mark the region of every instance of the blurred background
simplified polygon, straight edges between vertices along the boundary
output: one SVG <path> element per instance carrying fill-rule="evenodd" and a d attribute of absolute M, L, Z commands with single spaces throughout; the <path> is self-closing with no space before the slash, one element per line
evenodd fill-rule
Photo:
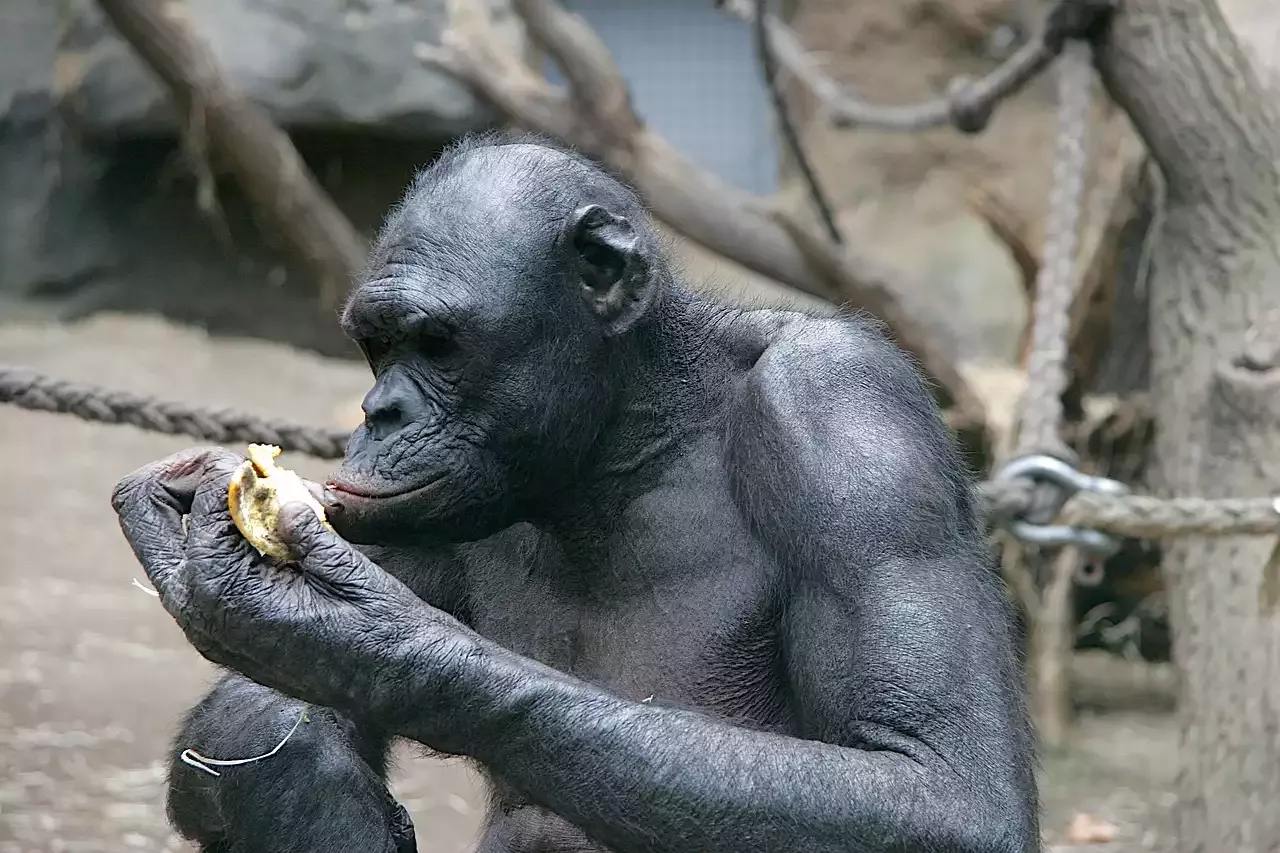
<path fill-rule="evenodd" d="M 171 64 L 198 80 L 218 79 L 287 133 L 320 190 L 361 241 L 368 239 L 416 171 L 461 134 L 503 124 L 512 117 L 422 58 L 440 45 L 452 15 L 481 17 L 492 49 L 560 87 L 567 79 L 506 0 L 469 0 L 460 13 L 444 0 L 207 0 L 119 2 L 0 0 L 0 364 L 24 365 L 67 379 L 319 425 L 353 427 L 370 377 L 335 322 L 337 293 L 244 182 L 244 165 L 207 145 L 210 134 L 173 106 L 172 81 L 157 73 L 103 11 L 111 5 L 164 11 L 217 62 L 212 70 L 170 43 Z M 120 475 L 193 441 L 0 407 L 0 730 L 0 853 L 188 849 L 169 833 L 163 814 L 163 760 L 179 715 L 204 691 L 213 674 L 151 598 L 130 585 L 139 571 L 117 528 L 106 497 Z M 946 125 L 917 132 L 835 128 L 802 82 L 785 73 L 777 83 L 848 247 L 884 273 L 899 303 L 980 397 L 991 441 L 970 449 L 974 468 L 986 474 L 1011 430 L 1025 380 L 1030 300 L 1044 240 L 1056 129 L 1053 76 L 1043 75 L 1001 105 L 985 132 L 967 136 Z M 1066 696 L 1069 724 L 1045 747 L 1042 771 L 1045 838 L 1059 849 L 1170 850 L 1179 734 L 1159 548 L 1127 539 L 1123 550 L 1074 588 Z M 751 197 L 821 232 L 793 150 L 784 141 L 748 21 L 708 0 L 564 0 L 601 38 L 630 89 L 634 111 L 736 209 Z M 1134 285 L 1152 212 L 1141 146 L 1123 114 L 1095 87 L 1088 144 L 1082 272 L 1100 282 L 1099 334 L 1081 337 L 1068 433 L 1087 468 L 1141 487 L 1150 440 L 1146 288 Z M 774 0 L 772 10 L 826 75 L 880 104 L 934 100 L 955 76 L 987 74 L 1035 36 L 1046 5 L 1033 0 Z M 484 803 L 468 768 L 406 752 L 395 776 L 395 792 L 414 817 L 422 853 L 469 850 Z M 832 300 L 800 290 L 663 222 L 689 285 L 722 300 L 832 311 Z M 1222 2 L 1235 29 L 1264 60 L 1273 56 L 1280 20 L 1262 0 Z M 293 456 L 286 463 L 317 480 L 327 463 Z"/>

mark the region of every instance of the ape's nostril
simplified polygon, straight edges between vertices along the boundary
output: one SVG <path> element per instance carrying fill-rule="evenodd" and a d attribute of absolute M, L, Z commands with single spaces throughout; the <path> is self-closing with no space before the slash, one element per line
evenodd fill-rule
<path fill-rule="evenodd" d="M 398 431 L 410 421 L 412 408 L 409 397 L 413 391 L 402 378 L 392 374 L 380 380 L 364 399 L 362 406 L 365 413 L 365 423 L 373 439 L 380 440 L 389 437 Z"/>
<path fill-rule="evenodd" d="M 406 423 L 404 409 L 397 405 L 391 405 L 378 408 L 366 413 L 365 421 L 374 438 L 380 440 L 392 435 L 401 429 Z"/>
<path fill-rule="evenodd" d="M 391 404 L 379 407 L 365 413 L 367 420 L 380 423 L 403 423 L 404 418 L 403 409 L 399 404 Z"/>

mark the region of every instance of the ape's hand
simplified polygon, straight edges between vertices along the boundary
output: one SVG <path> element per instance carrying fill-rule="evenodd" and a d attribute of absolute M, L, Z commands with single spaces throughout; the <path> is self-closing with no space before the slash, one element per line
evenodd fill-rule
<path fill-rule="evenodd" d="M 410 590 L 324 526 L 305 504 L 288 504 L 280 513 L 278 533 L 295 558 L 287 563 L 263 556 L 241 536 L 228 511 L 228 483 L 242 457 L 220 449 L 197 449 L 179 453 L 130 473 L 116 487 L 111 498 L 125 535 L 166 608 L 198 651 L 211 661 L 237 671 L 256 682 L 310 702 L 384 720 L 395 705 L 395 664 L 412 659 L 419 674 L 425 662 L 423 652 L 450 643 L 452 619 L 421 601 Z"/>

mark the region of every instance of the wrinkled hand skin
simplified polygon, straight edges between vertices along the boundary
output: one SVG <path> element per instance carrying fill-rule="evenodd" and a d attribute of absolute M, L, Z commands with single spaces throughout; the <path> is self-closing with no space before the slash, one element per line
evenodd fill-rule
<path fill-rule="evenodd" d="M 167 610 L 202 656 L 260 683 L 310 703 L 357 712 L 384 713 L 380 706 L 395 705 L 395 697 L 379 694 L 395 681 L 384 670 L 395 661 L 419 658 L 423 643 L 436 646 L 464 640 L 466 629 L 447 615 L 425 604 L 403 585 L 325 527 L 303 504 L 286 505 L 279 517 L 279 533 L 294 553 L 295 562 L 283 563 L 262 555 L 239 534 L 227 507 L 228 483 L 243 457 L 218 448 L 201 448 L 178 453 L 133 472 L 117 484 L 111 499 L 126 538 Z"/>

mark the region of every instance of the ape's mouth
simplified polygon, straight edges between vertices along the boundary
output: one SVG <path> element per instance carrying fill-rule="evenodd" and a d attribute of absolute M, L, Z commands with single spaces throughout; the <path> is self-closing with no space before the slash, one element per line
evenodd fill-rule
<path fill-rule="evenodd" d="M 386 488 L 387 484 L 352 481 L 339 475 L 326 482 L 321 502 L 330 523 L 339 536 L 354 544 L 384 544 L 401 529 L 414 526 L 414 519 L 426 513 L 426 508 L 433 503 L 430 492 L 445 480 L 444 475 L 434 477 L 424 482 L 420 481 L 408 486 Z"/>
<path fill-rule="evenodd" d="M 361 502 L 378 502 L 411 498 L 430 488 L 442 480 L 446 474 L 440 474 L 420 483 L 389 488 L 381 488 L 372 484 L 358 483 L 336 477 L 329 479 L 325 485 L 326 492 L 330 492 L 341 501 L 352 499 Z"/>

